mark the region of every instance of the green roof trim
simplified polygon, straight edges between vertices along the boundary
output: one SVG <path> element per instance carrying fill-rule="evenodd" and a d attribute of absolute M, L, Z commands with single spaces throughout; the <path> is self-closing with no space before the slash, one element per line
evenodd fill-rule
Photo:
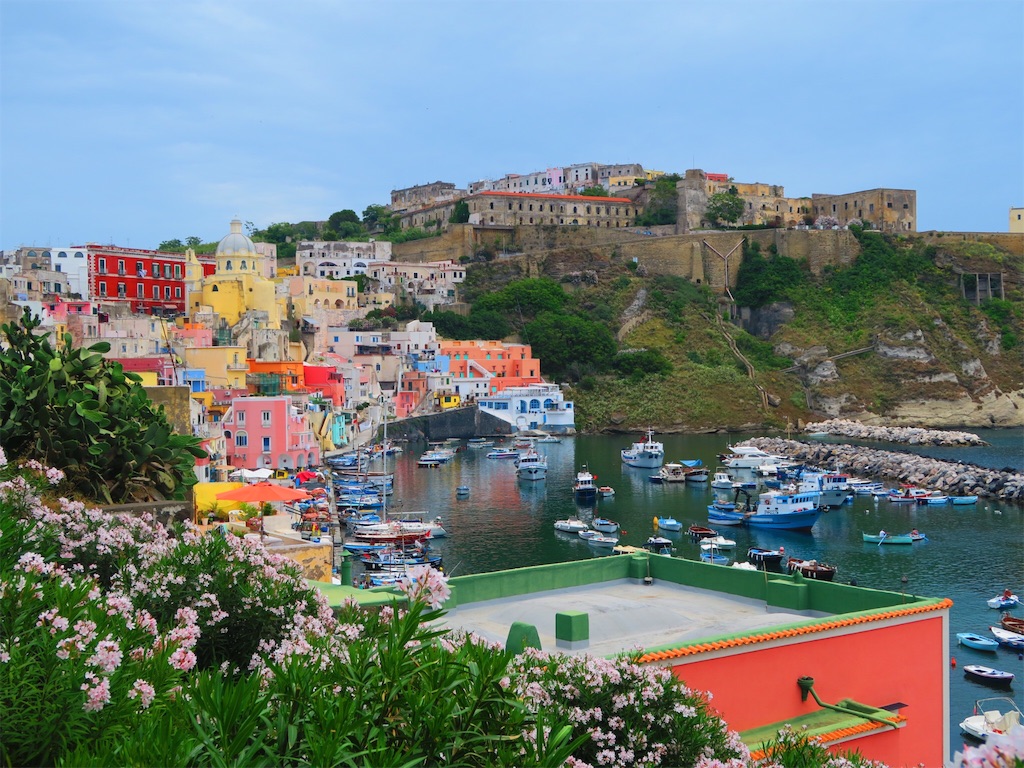
<path fill-rule="evenodd" d="M 875 730 L 881 732 L 889 729 L 867 717 L 858 716 L 852 713 L 819 708 L 813 703 L 808 703 L 814 710 L 789 719 L 768 724 L 744 731 L 739 734 L 742 742 L 753 752 L 761 750 L 778 740 L 778 732 L 788 726 L 794 731 L 811 738 L 819 738 L 824 745 L 839 743 Z M 906 719 L 891 711 L 864 704 L 851 699 L 843 699 L 835 705 L 845 709 L 858 711 L 891 721 L 893 726 L 898 728 L 906 726 Z"/>

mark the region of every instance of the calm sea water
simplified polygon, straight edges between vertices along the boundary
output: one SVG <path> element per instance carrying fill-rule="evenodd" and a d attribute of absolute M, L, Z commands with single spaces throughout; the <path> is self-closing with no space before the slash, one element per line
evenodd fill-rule
<path fill-rule="evenodd" d="M 546 481 L 518 481 L 512 461 L 485 458 L 486 450 L 462 449 L 452 463 L 431 469 L 416 467 L 416 458 L 427 446 L 409 443 L 404 454 L 388 461 L 395 474 L 395 489 L 388 508 L 406 512 L 423 510 L 441 517 L 451 537 L 431 545 L 444 556 L 446 570 L 454 576 L 601 556 L 577 537 L 554 531 L 554 521 L 576 515 L 588 521 L 595 513 L 621 522 L 621 543 L 640 546 L 654 531 L 654 516 L 673 516 L 685 524 L 707 524 L 706 509 L 715 492 L 706 484 L 653 485 L 648 478 L 655 470 L 634 469 L 621 464 L 619 451 L 641 436 L 584 436 L 564 438 L 561 443 L 537 445 L 550 464 Z M 969 630 L 985 635 L 1000 616 L 984 602 L 1007 587 L 1024 596 L 1024 511 L 1020 506 L 983 500 L 970 507 L 898 505 L 857 496 L 853 502 L 823 515 L 810 533 L 723 528 L 725 535 L 737 541 L 736 554 L 742 557 L 749 546 L 784 549 L 795 556 L 817 559 L 838 566 L 836 580 L 915 595 L 951 598 L 950 647 L 958 666 L 950 671 L 950 754 L 963 743 L 957 723 L 972 711 L 975 699 L 1008 694 L 1024 709 L 1024 660 L 1002 647 L 995 655 L 957 646 L 955 633 Z M 978 448 L 910 448 L 884 443 L 862 443 L 878 449 L 901 450 L 992 467 L 1024 469 L 1024 430 L 990 430 L 977 433 L 992 445 Z M 700 459 L 713 471 L 717 457 L 728 445 L 756 435 L 656 435 L 666 446 L 666 461 Z M 576 470 L 585 462 L 601 484 L 613 486 L 616 495 L 583 508 L 575 503 L 570 489 Z M 1010 692 L 968 680 L 961 670 L 970 662 L 1013 671 L 1018 676 Z M 861 532 L 905 532 L 916 527 L 929 538 L 910 547 L 863 544 Z M 697 560 L 700 551 L 685 533 L 659 533 L 677 541 L 676 556 Z M 456 498 L 458 485 L 470 486 L 469 497 Z M 913 664 L 913 648 L 907 648 L 907 664 Z"/>

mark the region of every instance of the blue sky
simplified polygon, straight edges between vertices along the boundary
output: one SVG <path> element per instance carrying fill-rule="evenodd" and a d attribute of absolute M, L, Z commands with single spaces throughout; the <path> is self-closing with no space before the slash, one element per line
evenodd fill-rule
<path fill-rule="evenodd" d="M 917 189 L 919 229 L 1007 231 L 1009 206 L 1024 206 L 1024 4 L 1018 0 L 925 0 L 741 2 L 550 0 L 373 2 L 226 0 L 0 0 L 0 247 L 102 243 L 149 249 L 170 238 L 218 240 L 235 216 L 263 228 L 274 222 L 324 219 L 336 210 L 388 203 L 390 190 L 443 179 L 463 187 L 470 181 L 582 162 L 627 163 L 679 173 L 691 167 L 730 174 L 739 181 L 781 184 L 791 196 L 891 187 Z"/>

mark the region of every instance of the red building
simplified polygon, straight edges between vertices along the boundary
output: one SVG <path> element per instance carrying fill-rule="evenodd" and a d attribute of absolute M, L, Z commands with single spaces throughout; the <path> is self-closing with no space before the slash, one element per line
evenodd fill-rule
<path fill-rule="evenodd" d="M 111 246 L 89 245 L 85 247 L 88 261 L 88 282 L 90 298 L 98 302 L 124 302 L 130 306 L 133 313 L 164 315 L 184 314 L 186 309 L 185 258 L 184 254 Z M 197 257 L 202 264 L 204 277 L 215 273 L 216 261 L 212 256 Z"/>

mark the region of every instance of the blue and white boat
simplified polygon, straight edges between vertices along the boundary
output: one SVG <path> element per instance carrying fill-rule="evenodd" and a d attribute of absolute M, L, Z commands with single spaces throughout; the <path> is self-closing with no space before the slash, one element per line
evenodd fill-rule
<path fill-rule="evenodd" d="M 663 464 L 665 452 L 663 443 L 653 440 L 653 430 L 648 430 L 644 440 L 632 443 L 631 447 L 620 451 L 622 462 L 629 466 L 639 468 L 657 468 Z"/>
<path fill-rule="evenodd" d="M 573 491 L 576 502 L 592 502 L 596 500 L 598 491 L 597 487 L 594 482 L 595 478 L 584 463 L 581 468 L 577 473 L 573 486 Z"/>
<path fill-rule="evenodd" d="M 963 496 L 954 496 L 949 498 L 952 504 L 957 506 L 968 505 L 972 505 L 977 503 L 978 499 L 978 495 L 967 495 Z"/>
<path fill-rule="evenodd" d="M 706 548 L 702 546 L 700 554 L 700 560 L 707 563 L 723 565 L 728 563 L 730 558 L 728 556 L 721 554 L 717 546 L 713 546 Z"/>
<path fill-rule="evenodd" d="M 757 528 L 770 528 L 780 530 L 811 530 L 822 513 L 822 508 L 817 504 L 821 492 L 807 490 L 792 492 L 772 490 L 761 493 L 755 508 L 746 492 L 739 490 L 737 496 L 746 495 L 745 503 L 728 505 L 717 501 L 708 507 L 708 519 L 710 523 L 721 525 L 744 525 Z"/>
<path fill-rule="evenodd" d="M 671 531 L 678 531 L 682 530 L 682 523 L 671 517 L 654 517 L 653 520 L 655 527 L 662 530 Z"/>

